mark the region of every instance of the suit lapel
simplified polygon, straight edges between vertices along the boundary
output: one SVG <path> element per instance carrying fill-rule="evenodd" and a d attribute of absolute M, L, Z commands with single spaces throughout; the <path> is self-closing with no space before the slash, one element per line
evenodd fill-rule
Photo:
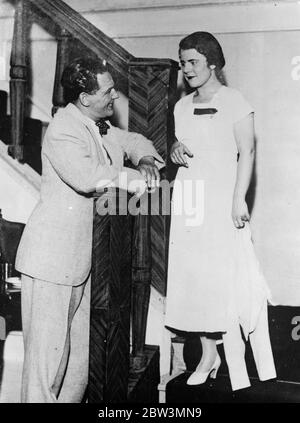
<path fill-rule="evenodd" d="M 116 145 L 116 143 L 114 139 L 110 136 L 109 129 L 107 135 L 104 135 L 102 138 L 103 145 L 110 159 L 112 164 L 116 167 L 122 168 L 121 167 L 123 166 L 124 158 L 122 148 L 118 145 Z"/>
<path fill-rule="evenodd" d="M 97 150 L 98 156 L 101 162 L 104 163 L 106 162 L 104 155 L 98 140 L 94 132 L 90 129 L 88 125 L 86 123 L 86 127 L 90 134 L 93 140 Z"/>
<path fill-rule="evenodd" d="M 85 117 L 75 105 L 71 103 L 69 103 L 64 109 L 67 113 L 71 114 L 76 120 L 80 120 L 84 126 L 85 126 L 91 137 L 94 143 L 99 159 L 101 163 L 106 163 L 105 158 L 103 154 L 103 152 L 99 144 L 99 142 L 95 134 L 90 128 L 86 121 Z"/>
<path fill-rule="evenodd" d="M 102 136 L 102 142 L 103 146 L 107 153 L 110 161 L 114 166 L 120 168 L 123 166 L 124 158 L 122 150 L 119 146 L 117 142 L 110 133 L 110 129 L 108 129 L 107 135 Z M 75 105 L 70 102 L 64 109 L 66 113 L 70 114 L 76 119 L 81 121 L 84 125 L 88 131 L 92 138 L 97 150 L 99 159 L 102 163 L 106 162 L 103 151 L 100 146 L 99 142 L 93 130 L 92 131 L 86 121 L 85 117 Z M 107 123 L 111 126 L 110 122 Z"/>

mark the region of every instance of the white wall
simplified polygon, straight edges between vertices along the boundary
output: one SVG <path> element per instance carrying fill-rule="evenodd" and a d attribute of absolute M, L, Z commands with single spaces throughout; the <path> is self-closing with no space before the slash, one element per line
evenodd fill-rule
<path fill-rule="evenodd" d="M 222 43 L 227 62 L 225 70 L 228 83 L 240 89 L 256 109 L 257 155 L 257 191 L 252 223 L 256 249 L 276 302 L 300 305 L 300 231 L 298 223 L 300 175 L 299 159 L 300 152 L 298 139 L 300 135 L 299 104 L 300 80 L 292 78 L 292 59 L 300 54 L 300 5 L 298 1 L 259 1 L 221 2 L 165 0 L 124 0 L 96 1 L 67 0 L 68 4 L 78 9 L 92 22 L 136 56 L 141 57 L 160 57 L 176 59 L 178 42 L 184 35 L 197 30 L 207 30 L 213 32 Z M 34 104 L 31 115 L 46 121 L 50 118 L 51 102 L 56 50 L 54 41 L 43 31 L 35 25 L 32 34 L 32 57 L 34 81 L 32 96 Z M 0 8 L 2 19 L 0 23 L 0 53 L 7 59 L 9 54 L 12 23 L 10 8 L 2 0 Z M 122 126 L 126 126 L 127 117 L 126 100 L 122 99 Z M 0 88 L 8 87 L 8 67 Z"/>
<path fill-rule="evenodd" d="M 36 203 L 36 198 L 14 180 L 14 178 L 7 174 L 6 170 L 3 166 L 1 158 L 0 159 L 0 207 L 2 211 L 3 218 L 7 220 L 19 222 L 26 223 Z"/>
<path fill-rule="evenodd" d="M 7 155 L 7 147 L 0 140 L 0 208 L 2 211 L 3 218 L 7 220 L 26 223 L 39 198 L 40 176 L 31 168 L 27 165 L 22 165 Z"/>

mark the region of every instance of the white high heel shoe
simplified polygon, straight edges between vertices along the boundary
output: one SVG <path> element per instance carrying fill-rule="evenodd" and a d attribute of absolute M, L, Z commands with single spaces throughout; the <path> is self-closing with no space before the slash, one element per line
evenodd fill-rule
<path fill-rule="evenodd" d="M 218 370 L 221 364 L 221 360 L 219 355 L 217 355 L 215 360 L 213 364 L 209 370 L 205 372 L 200 372 L 196 369 L 188 379 L 187 382 L 188 385 L 199 385 L 205 383 L 207 379 L 209 376 L 214 379 L 216 378 Z"/>

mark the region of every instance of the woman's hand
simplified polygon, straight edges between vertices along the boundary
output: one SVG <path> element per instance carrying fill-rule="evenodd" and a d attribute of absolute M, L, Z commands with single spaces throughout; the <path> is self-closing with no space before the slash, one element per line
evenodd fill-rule
<path fill-rule="evenodd" d="M 187 156 L 191 158 L 193 157 L 193 155 L 189 149 L 182 143 L 178 141 L 177 141 L 172 145 L 171 149 L 170 156 L 173 163 L 183 166 L 188 167 L 188 163 L 186 159 L 186 155 Z"/>
<path fill-rule="evenodd" d="M 245 225 L 245 221 L 249 221 L 250 217 L 247 204 L 244 198 L 235 198 L 233 199 L 232 212 L 232 219 L 235 226 L 235 227 L 239 229 L 244 227 Z"/>

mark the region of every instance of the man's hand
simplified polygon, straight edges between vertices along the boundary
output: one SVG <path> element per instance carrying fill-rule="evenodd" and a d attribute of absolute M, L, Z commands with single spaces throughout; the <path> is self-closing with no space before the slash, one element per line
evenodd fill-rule
<path fill-rule="evenodd" d="M 188 167 L 188 163 L 186 159 L 186 156 L 192 158 L 193 156 L 192 152 L 182 143 L 178 141 L 176 141 L 172 146 L 170 156 L 173 163 L 183 166 Z"/>
<path fill-rule="evenodd" d="M 154 157 L 150 156 L 145 156 L 140 159 L 138 166 L 138 169 L 144 178 L 148 189 L 159 187 L 160 177 L 160 175 L 157 166 L 155 165 L 155 161 Z"/>

